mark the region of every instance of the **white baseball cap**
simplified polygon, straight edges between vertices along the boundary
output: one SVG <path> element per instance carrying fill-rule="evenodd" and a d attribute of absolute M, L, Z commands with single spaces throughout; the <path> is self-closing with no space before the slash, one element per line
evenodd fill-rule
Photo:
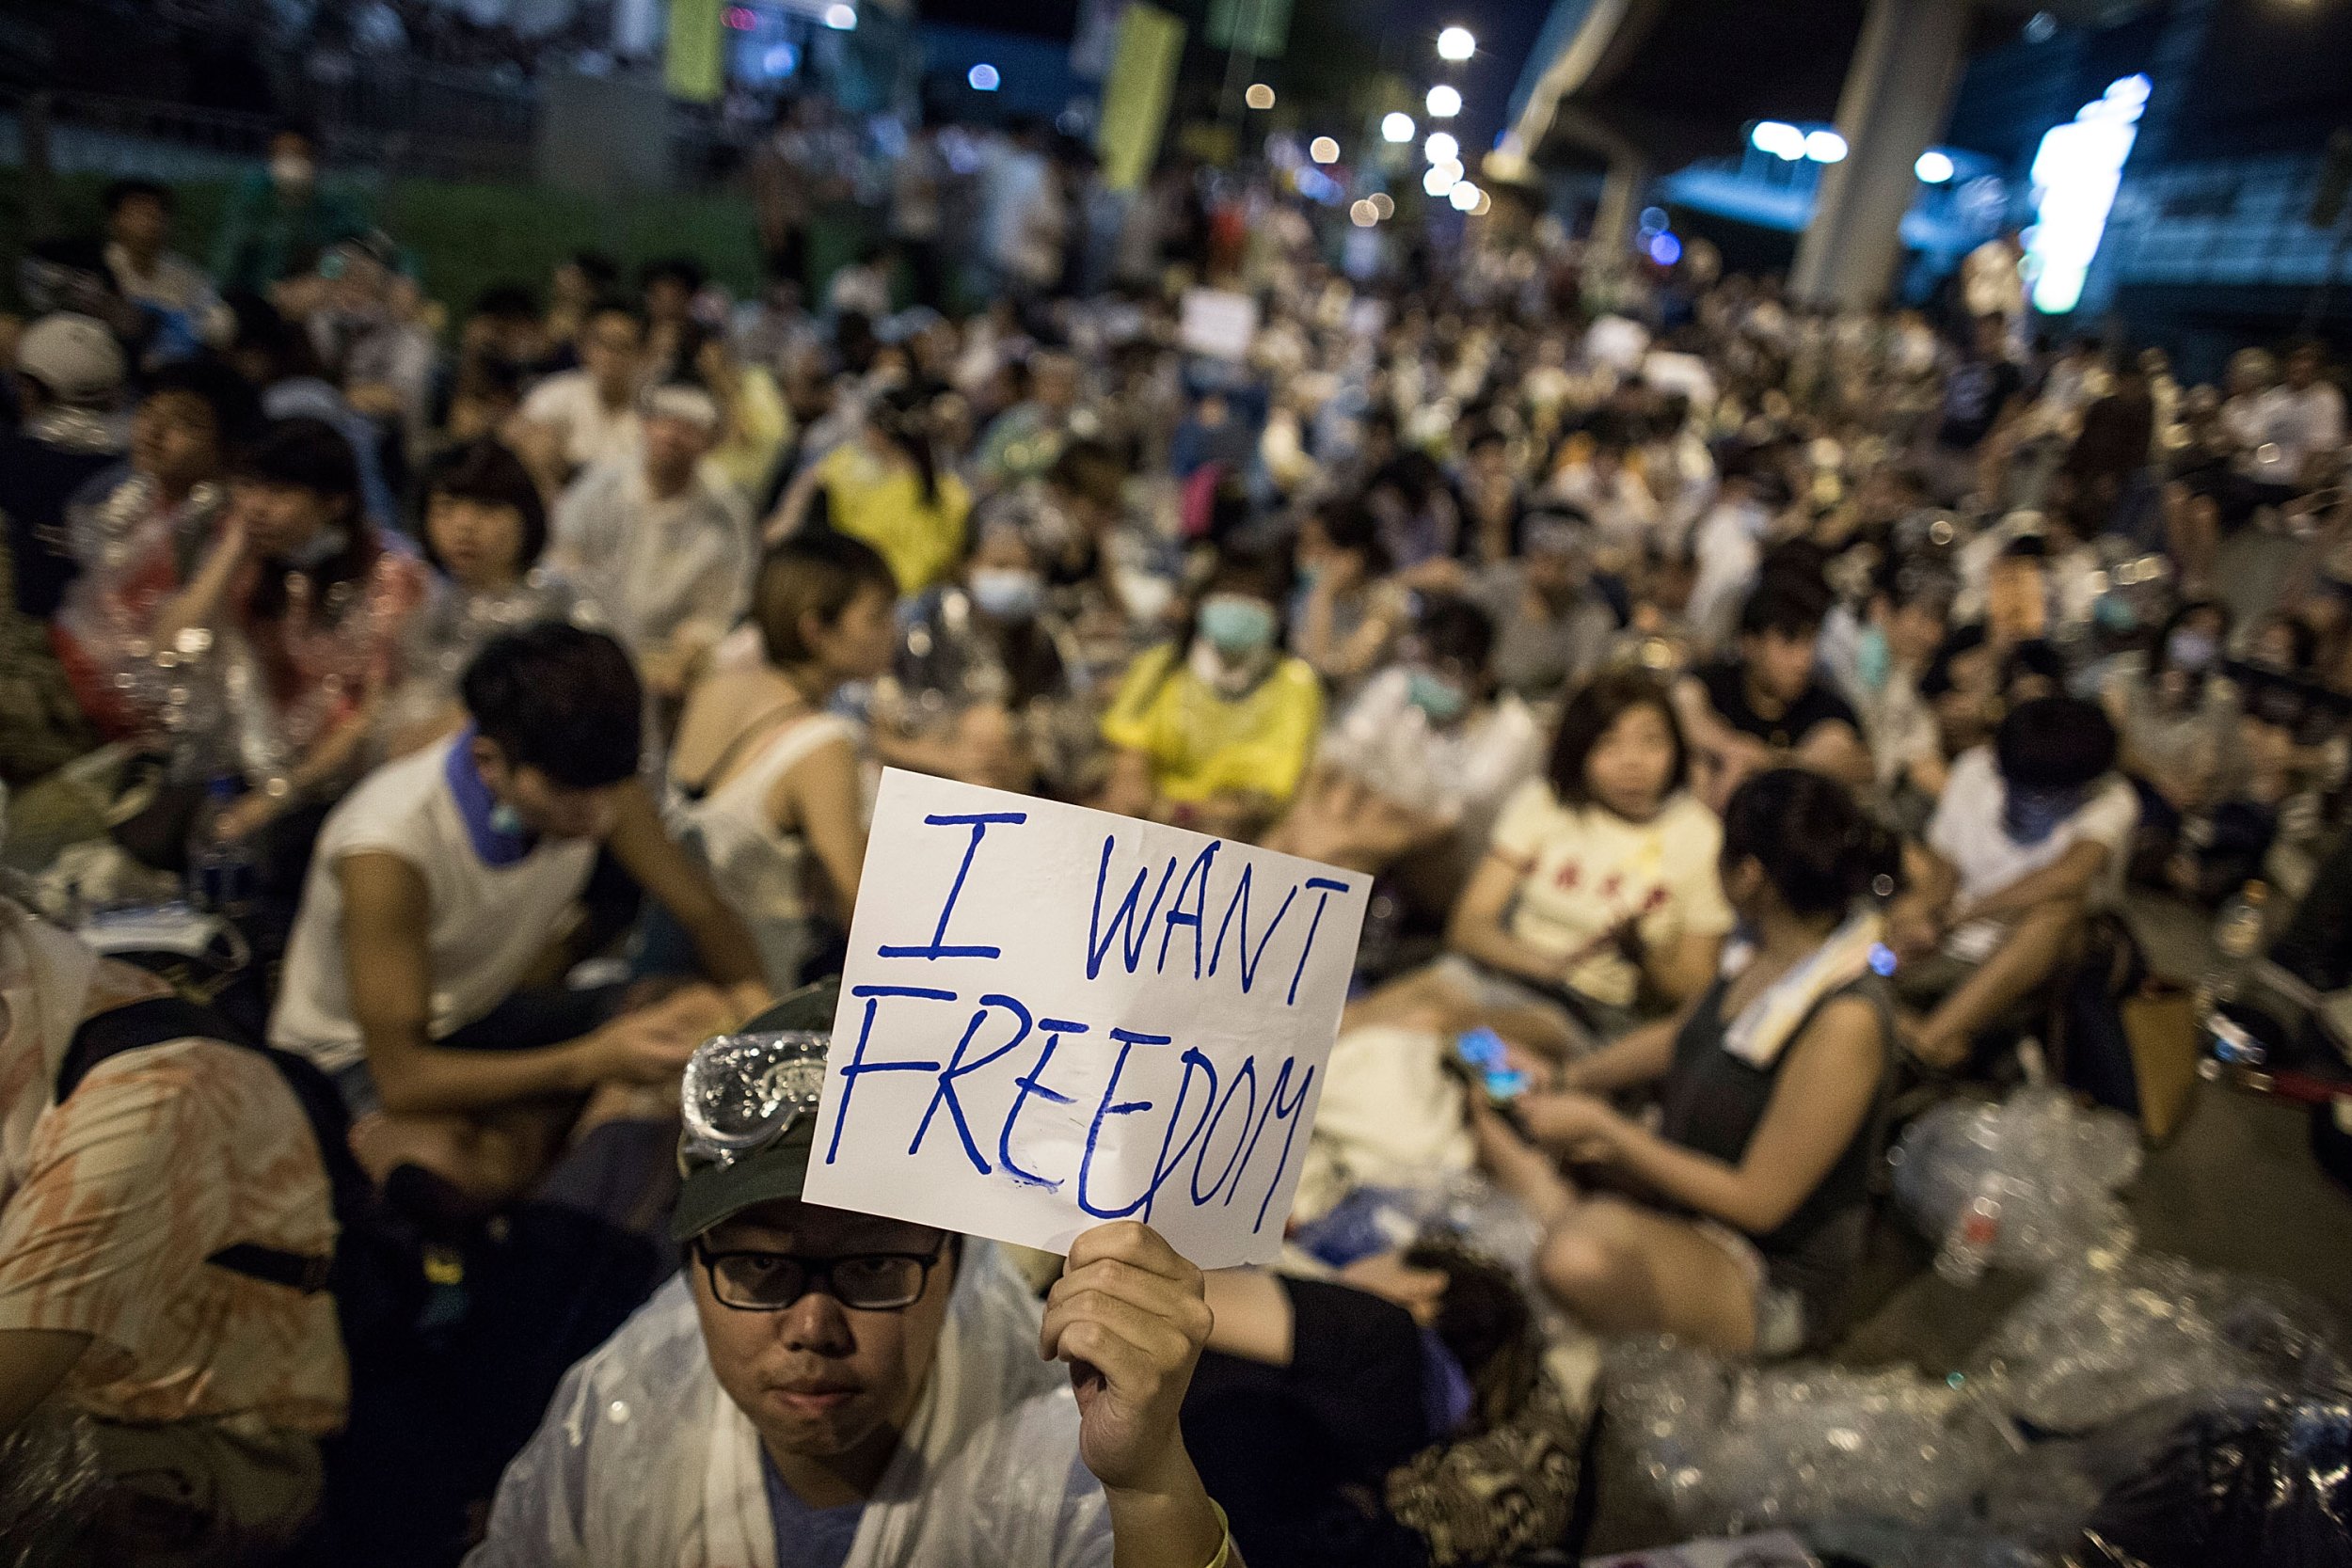
<path fill-rule="evenodd" d="M 106 325 L 87 315 L 61 312 L 43 316 L 25 328 L 19 341 L 16 368 L 21 374 L 35 380 L 54 398 L 68 404 L 89 405 L 106 403 L 119 390 L 126 373 L 124 356 Z"/>

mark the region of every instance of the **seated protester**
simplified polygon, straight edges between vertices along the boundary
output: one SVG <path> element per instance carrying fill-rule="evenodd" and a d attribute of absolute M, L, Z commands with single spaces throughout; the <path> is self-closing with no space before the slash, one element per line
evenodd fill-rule
<path fill-rule="evenodd" d="M 218 360 L 184 358 L 161 367 L 148 377 L 146 394 L 133 416 L 129 462 L 100 474 L 81 490 L 68 514 L 73 550 L 82 566 L 53 621 L 52 641 L 85 715 L 110 739 L 160 729 L 170 683 L 153 662 L 157 612 L 191 578 L 228 509 L 228 454 L 259 412 L 249 388 Z"/>
<path fill-rule="evenodd" d="M 530 391 L 503 437 L 523 457 L 545 490 L 553 493 L 585 469 L 626 460 L 636 453 L 642 436 L 639 398 L 646 370 L 644 323 L 627 303 L 610 300 L 592 306 L 579 324 L 575 341 L 580 368 L 549 375 Z"/>
<path fill-rule="evenodd" d="M 1077 788 L 1095 745 L 1095 711 L 1086 697 L 1088 672 L 1072 629 L 1052 607 L 1037 550 L 1027 533 L 1009 520 L 986 524 L 959 580 L 931 589 L 906 609 L 895 663 L 876 686 L 872 710 L 875 752 L 886 764 L 1025 793 L 1041 784 L 1066 800 Z"/>
<path fill-rule="evenodd" d="M 1442 470 L 1425 451 L 1408 449 L 1375 469 L 1366 483 L 1363 499 L 1378 525 L 1381 542 L 1394 568 L 1406 571 L 1454 554 L 1462 535 L 1458 501 Z"/>
<path fill-rule="evenodd" d="M 1512 441 L 1502 429 L 1483 421 L 1470 433 L 1465 447 L 1465 459 L 1455 482 L 1462 497 L 1463 525 L 1460 546 L 1473 567 L 1491 567 L 1521 555 L 1521 528 L 1532 500 L 1512 460 Z"/>
<path fill-rule="evenodd" d="M 992 419 L 981 436 L 972 470 L 983 493 L 1008 488 L 1048 472 L 1072 436 L 1081 390 L 1081 370 L 1076 356 L 1062 351 L 1041 350 L 1029 355 L 1026 364 L 1027 395 Z"/>
<path fill-rule="evenodd" d="M 614 991 L 532 988 L 527 979 L 563 958 L 564 917 L 585 890 L 601 848 L 691 935 L 704 970 L 745 1011 L 764 997 L 754 942 L 703 871 L 670 840 L 639 772 L 644 693 L 624 652 L 605 634 L 544 624 L 493 641 L 468 669 L 460 689 L 471 725 L 453 737 L 375 770 L 330 815 L 318 839 L 269 1029 L 273 1045 L 307 1055 L 334 1079 L 355 1117 L 354 1148 L 379 1180 L 397 1164 L 413 1164 L 450 1183 L 463 1199 L 488 1207 L 516 1196 L 543 1166 L 583 1100 L 605 1085 L 671 1085 L 696 1037 L 729 1015 L 730 1000 L 700 987 L 661 1006 L 619 1016 Z"/>
<path fill-rule="evenodd" d="M 1842 624 L 1836 636 L 1824 629 L 1821 664 L 1856 711 L 1871 756 L 1877 788 L 1890 796 L 1908 787 L 1931 800 L 1940 795 L 1946 773 L 1934 715 L 1919 685 L 1948 633 L 1950 594 L 1947 584 L 1915 567 L 1895 569 L 1875 583 L 1864 616 L 1859 621 L 1842 605 L 1832 610 L 1830 621 Z"/>
<path fill-rule="evenodd" d="M 33 623 L 45 624 L 54 616 L 81 564 L 72 548 L 66 521 L 70 503 L 95 477 L 119 464 L 123 452 L 122 425 L 115 412 L 127 369 L 114 333 L 94 317 L 58 313 L 42 317 L 24 328 L 17 342 L 13 370 L 23 421 L 0 436 L 0 521 L 13 577 L 13 610 Z"/>
<path fill-rule="evenodd" d="M 1741 611 L 1739 655 L 1683 678 L 1675 689 L 1677 709 L 1700 766 L 1700 798 L 1720 802 L 1746 777 L 1780 765 L 1806 766 L 1854 787 L 1867 786 L 1873 775 L 1870 754 L 1862 743 L 1860 721 L 1852 708 L 1819 677 L 1816 659 L 1819 636 L 1831 596 L 1819 579 L 1792 569 L 1770 567 Z"/>
<path fill-rule="evenodd" d="M 1200 1274 L 1141 1224 L 1114 1224 L 1079 1234 L 1043 1308 L 1002 1252 L 989 1242 L 803 1200 L 817 1120 L 814 1096 L 784 1098 L 754 1148 L 714 1146 L 688 1125 L 673 1232 L 686 1248 L 683 1269 L 604 1346 L 568 1373 L 541 1427 L 505 1472 L 470 1568 L 675 1563 L 872 1564 L 876 1568 L 1234 1568 L 1242 1560 L 1188 1456 L 1178 1417 L 1210 1323 Z M 823 1048 L 787 1037 L 774 1042 L 710 1041 L 692 1069 L 716 1094 L 755 1097 L 784 1069 L 820 1067 Z M 823 985 L 785 1002 L 759 1022 L 782 1030 L 828 1030 L 838 987 Z"/>
<path fill-rule="evenodd" d="M 1311 1568 L 1426 1568 L 1438 1542 L 1438 1560 L 1469 1560 L 1461 1532 L 1487 1548 L 1557 1538 L 1570 1507 L 1574 1467 L 1547 1465 L 1563 1440 L 1572 1445 L 1583 1429 L 1549 1386 L 1534 1312 L 1511 1274 L 1453 1239 L 1429 1238 L 1399 1251 L 1386 1245 L 1347 1260 L 1317 1253 L 1317 1261 L 1339 1264 L 1335 1277 L 1303 1277 L 1273 1269 L 1226 1268 L 1203 1275 L 1214 1324 L 1184 1405 L 1184 1430 L 1205 1483 L 1258 1560 Z M 1498 1481 L 1511 1490 L 1511 1509 L 1495 1507 Z"/>
<path fill-rule="evenodd" d="M 1347 690 L 1382 663 L 1412 613 L 1409 595 L 1390 574 L 1391 562 L 1374 513 L 1359 501 L 1332 499 L 1313 507 L 1301 519 L 1295 557 L 1303 585 L 1294 606 L 1291 650 L 1339 690 Z"/>
<path fill-rule="evenodd" d="M 107 238 L 103 258 L 118 292 L 146 318 L 141 362 L 151 369 L 227 344 L 234 329 L 234 320 L 203 270 L 188 258 L 167 249 L 177 199 L 168 186 L 148 179 L 131 178 L 113 181 L 101 195 Z"/>
<path fill-rule="evenodd" d="M 169 987 L 141 970 L 98 956 L 8 901 L 0 900 L 0 1445 L 18 1434 L 36 1407 L 54 1398 L 87 1433 L 101 1480 L 95 1526 L 72 1560 L 115 1563 L 255 1561 L 293 1542 L 322 1499 L 320 1440 L 343 1425 L 350 1390 L 334 1301 L 238 1267 L 232 1248 L 268 1249 L 298 1259 L 326 1259 L 336 1247 L 329 1182 L 310 1121 L 279 1070 L 252 1050 L 137 1021 L 140 1004 L 171 1006 Z M 86 1025 L 154 1041 L 107 1056 L 56 1098 Z"/>
<path fill-rule="evenodd" d="M 1902 963 L 1896 981 L 1907 1004 L 1931 1009 L 1908 1027 L 1907 1046 L 1922 1062 L 1947 1069 L 1968 1061 L 1979 1040 L 2059 968 L 2079 944 L 2087 911 L 2112 907 L 2120 897 L 2139 807 L 2129 783 L 2113 772 L 2118 749 L 2114 728 L 2094 704 L 2048 696 L 2014 705 L 2003 719 L 1992 748 L 1980 747 L 1960 757 L 1913 863 L 1913 886 L 1895 906 L 1889 939 Z"/>
<path fill-rule="evenodd" d="M 406 626 L 426 594 L 426 571 L 405 546 L 379 534 L 363 514 L 360 474 L 344 437 L 321 420 L 277 420 L 230 467 L 229 508 L 199 569 L 157 615 L 153 645 L 176 648 L 191 627 L 209 632 L 211 666 L 228 705 L 218 768 L 249 788 L 215 823 L 223 837 L 246 837 L 284 818 L 270 851 L 292 885 L 319 816 L 363 768 L 365 747 L 399 680 Z"/>
<path fill-rule="evenodd" d="M 2254 781 L 2249 721 L 2235 686 L 2217 672 L 2229 637 L 2230 612 L 2217 602 L 2199 600 L 2184 604 L 2168 619 L 2143 660 L 2120 661 L 2100 694 L 2120 738 L 2120 765 L 2139 795 L 2140 816 L 2132 870 L 2145 880 L 2167 882 L 2194 898 L 2205 884 L 2198 863 L 2221 847 L 2233 863 L 2257 864 L 2275 827 L 2276 797 L 2264 803 L 2249 798 Z"/>
<path fill-rule="evenodd" d="M 888 562 L 903 595 L 919 594 L 951 574 L 963 550 L 971 497 L 962 481 L 947 469 L 936 448 L 930 409 L 920 393 L 894 388 L 870 405 L 855 438 L 837 446 L 800 473 L 765 528 L 771 545 L 818 525 L 815 504 L 823 498 L 822 525 L 870 545 Z"/>
<path fill-rule="evenodd" d="M 1788 505 L 1788 483 L 1772 466 L 1772 449 L 1751 449 L 1736 453 L 1724 468 L 1714 499 L 1693 525 L 1689 538 L 1694 578 L 1685 608 L 1685 618 L 1700 646 L 1711 650 L 1726 648 L 1737 637 L 1740 610 L 1755 588 L 1775 516 Z"/>
<path fill-rule="evenodd" d="M 1820 1346 L 1838 1330 L 1840 1291 L 1861 1259 L 1892 1058 L 1888 1005 L 1869 960 L 1883 924 L 1863 903 L 1881 869 L 1868 826 L 1846 791 L 1812 772 L 1780 768 L 1745 782 L 1732 798 L 1722 829 L 1721 889 L 1750 935 L 1744 957 L 1673 1019 L 1643 1028 L 1561 1069 L 1552 1086 L 1525 1093 L 1514 1104 L 1539 1155 L 1490 1112 L 1477 1110 L 1483 1155 L 1499 1184 L 1527 1204 L 1546 1228 L 1535 1274 L 1556 1301 L 1588 1327 L 1606 1335 L 1669 1334 L 1726 1355 L 1781 1356 Z M 1603 1166 L 1641 1196 L 1583 1196 L 1557 1172 L 1550 1155 Z M 1656 1130 L 1615 1110 L 1606 1096 L 1653 1084 L 1664 1116 Z"/>
<path fill-rule="evenodd" d="M 396 528 L 400 515 L 386 468 L 379 432 L 368 417 L 356 409 L 326 375 L 306 329 L 257 294 L 230 294 L 230 299 L 238 325 L 226 357 L 257 391 L 262 416 L 271 420 L 312 420 L 325 423 L 339 433 L 351 449 L 359 474 L 366 519 L 380 531 Z"/>
<path fill-rule="evenodd" d="M 1185 638 L 1138 656 L 1102 721 L 1102 736 L 1116 752 L 1099 806 L 1126 815 L 1176 823 L 1222 836 L 1248 839 L 1264 829 L 1302 784 L 1321 724 L 1324 698 L 1312 669 L 1280 652 L 1279 606 L 1286 595 L 1288 573 L 1275 559 L 1229 553 L 1221 557 L 1194 606 Z"/>
<path fill-rule="evenodd" d="M 1485 612 L 1467 599 L 1430 596 L 1398 662 L 1372 679 L 1324 736 L 1311 782 L 1267 843 L 1272 847 L 1375 874 L 1394 870 L 1412 903 L 1438 919 L 1451 910 L 1486 851 L 1496 821 L 1507 802 L 1541 766 L 1544 743 L 1536 720 L 1516 694 L 1498 693 L 1490 666 L 1496 630 Z"/>
<path fill-rule="evenodd" d="M 426 476 L 421 533 L 423 556 L 434 571 L 431 595 L 412 622 L 405 649 L 405 675 L 385 719 L 384 746 L 389 755 L 404 755 L 451 732 L 464 721 L 456 688 L 465 670 L 491 639 L 540 622 L 570 620 L 579 607 L 568 580 L 540 563 L 548 537 L 545 505 L 529 471 L 513 452 L 494 440 L 462 449 Z"/>
<path fill-rule="evenodd" d="M 320 258 L 317 269 L 317 305 L 305 324 L 322 365 L 354 409 L 372 420 L 396 453 L 408 454 L 419 448 L 430 423 L 432 383 L 438 350 L 433 335 L 419 321 L 421 300 L 414 282 L 397 274 L 398 253 L 381 233 L 339 244 Z"/>
<path fill-rule="evenodd" d="M 1557 508 L 1533 512 L 1522 520 L 1522 552 L 1518 558 L 1498 562 L 1472 574 L 1465 592 L 1489 614 L 1499 631 L 1492 666 L 1500 685 L 1527 702 L 1546 702 L 1579 689 L 1606 663 L 1619 629 L 1616 614 L 1591 582 L 1589 526 L 1580 514 Z"/>
<path fill-rule="evenodd" d="M 1932 712 L 1939 733 L 1940 753 L 1947 766 L 1965 752 L 1990 742 L 2002 716 L 2002 659 L 1990 643 L 1984 626 L 1980 624 L 1958 626 L 1947 635 L 1919 679 L 1919 692 Z"/>
<path fill-rule="evenodd" d="M 1666 691 L 1641 671 L 1604 673 L 1576 695 L 1563 714 L 1544 777 L 1525 784 L 1503 809 L 1487 853 L 1453 912 L 1448 942 L 1470 965 L 1452 965 L 1454 988 L 1485 994 L 1486 975 L 1506 976 L 1565 1006 L 1584 1028 L 1604 1037 L 1628 1022 L 1645 990 L 1677 1005 L 1700 992 L 1712 975 L 1731 918 L 1713 873 L 1721 830 L 1715 815 L 1686 792 L 1687 752 Z"/>
<path fill-rule="evenodd" d="M 583 596 L 636 659 L 651 693 L 665 703 L 682 698 L 704 657 L 733 626 L 743 609 L 754 559 L 748 519 L 735 498 L 709 483 L 699 468 L 720 429 L 721 411 L 706 390 L 687 384 L 655 388 L 643 398 L 641 450 L 586 471 L 555 503 L 550 563 L 576 582 Z"/>
<path fill-rule="evenodd" d="M 753 932 L 770 985 L 780 992 L 803 983 L 828 956 L 836 960 L 856 898 L 867 839 L 859 736 L 830 705 L 844 684 L 872 679 L 887 668 L 894 641 L 895 582 L 880 555 L 855 539 L 821 531 L 789 540 L 770 551 L 755 579 L 752 610 L 762 656 L 756 662 L 719 669 L 697 686 L 683 713 L 671 760 L 671 779 L 686 798 L 683 817 L 721 892 Z"/>
<path fill-rule="evenodd" d="M 1547 487 L 1549 496 L 1591 518 L 1596 533 L 1596 559 L 1604 570 L 1622 573 L 1637 563 L 1659 539 L 1662 512 L 1651 489 L 1635 466 L 1630 433 L 1617 417 L 1605 415 L 1564 443 Z"/>

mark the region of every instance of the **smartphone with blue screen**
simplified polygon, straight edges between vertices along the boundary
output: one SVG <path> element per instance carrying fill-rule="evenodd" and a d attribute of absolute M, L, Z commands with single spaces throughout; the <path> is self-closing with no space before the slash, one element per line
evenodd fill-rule
<path fill-rule="evenodd" d="M 1458 1059 L 1479 1084 L 1492 1105 L 1508 1106 L 1530 1087 L 1531 1075 L 1511 1066 L 1504 1040 L 1491 1029 L 1481 1026 L 1458 1035 L 1454 1046 Z"/>

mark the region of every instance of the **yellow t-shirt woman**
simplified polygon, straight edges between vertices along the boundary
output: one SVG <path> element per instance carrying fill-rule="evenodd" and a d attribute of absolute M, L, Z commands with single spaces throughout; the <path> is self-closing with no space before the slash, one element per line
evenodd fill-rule
<path fill-rule="evenodd" d="M 1156 792 L 1168 800 L 1187 805 L 1229 794 L 1255 795 L 1279 803 L 1294 795 L 1308 766 L 1322 721 L 1323 699 L 1319 679 L 1302 659 L 1280 656 L 1263 678 L 1238 697 L 1222 694 L 1191 667 L 1181 642 L 1148 651 L 1134 662 L 1101 726 L 1104 736 L 1112 746 L 1139 752 L 1150 757 Z"/>
<path fill-rule="evenodd" d="M 815 465 L 816 484 L 825 493 L 832 527 L 873 546 L 889 563 L 902 595 L 915 594 L 952 575 L 962 552 L 971 495 L 960 477 L 940 471 L 930 501 L 923 498 L 920 475 L 912 464 L 882 455 L 865 439 L 852 439 L 836 448 Z"/>

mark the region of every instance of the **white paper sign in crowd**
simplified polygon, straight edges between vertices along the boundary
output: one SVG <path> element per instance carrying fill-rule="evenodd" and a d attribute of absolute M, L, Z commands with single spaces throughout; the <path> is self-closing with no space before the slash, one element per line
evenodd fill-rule
<path fill-rule="evenodd" d="M 883 774 L 854 915 L 805 1198 L 1063 1253 L 1081 1231 L 1118 1219 L 1144 1220 L 1203 1268 L 1271 1259 L 1279 1244 L 1349 981 L 1371 885 L 1364 876 L 1184 830 L 893 769 Z"/>

